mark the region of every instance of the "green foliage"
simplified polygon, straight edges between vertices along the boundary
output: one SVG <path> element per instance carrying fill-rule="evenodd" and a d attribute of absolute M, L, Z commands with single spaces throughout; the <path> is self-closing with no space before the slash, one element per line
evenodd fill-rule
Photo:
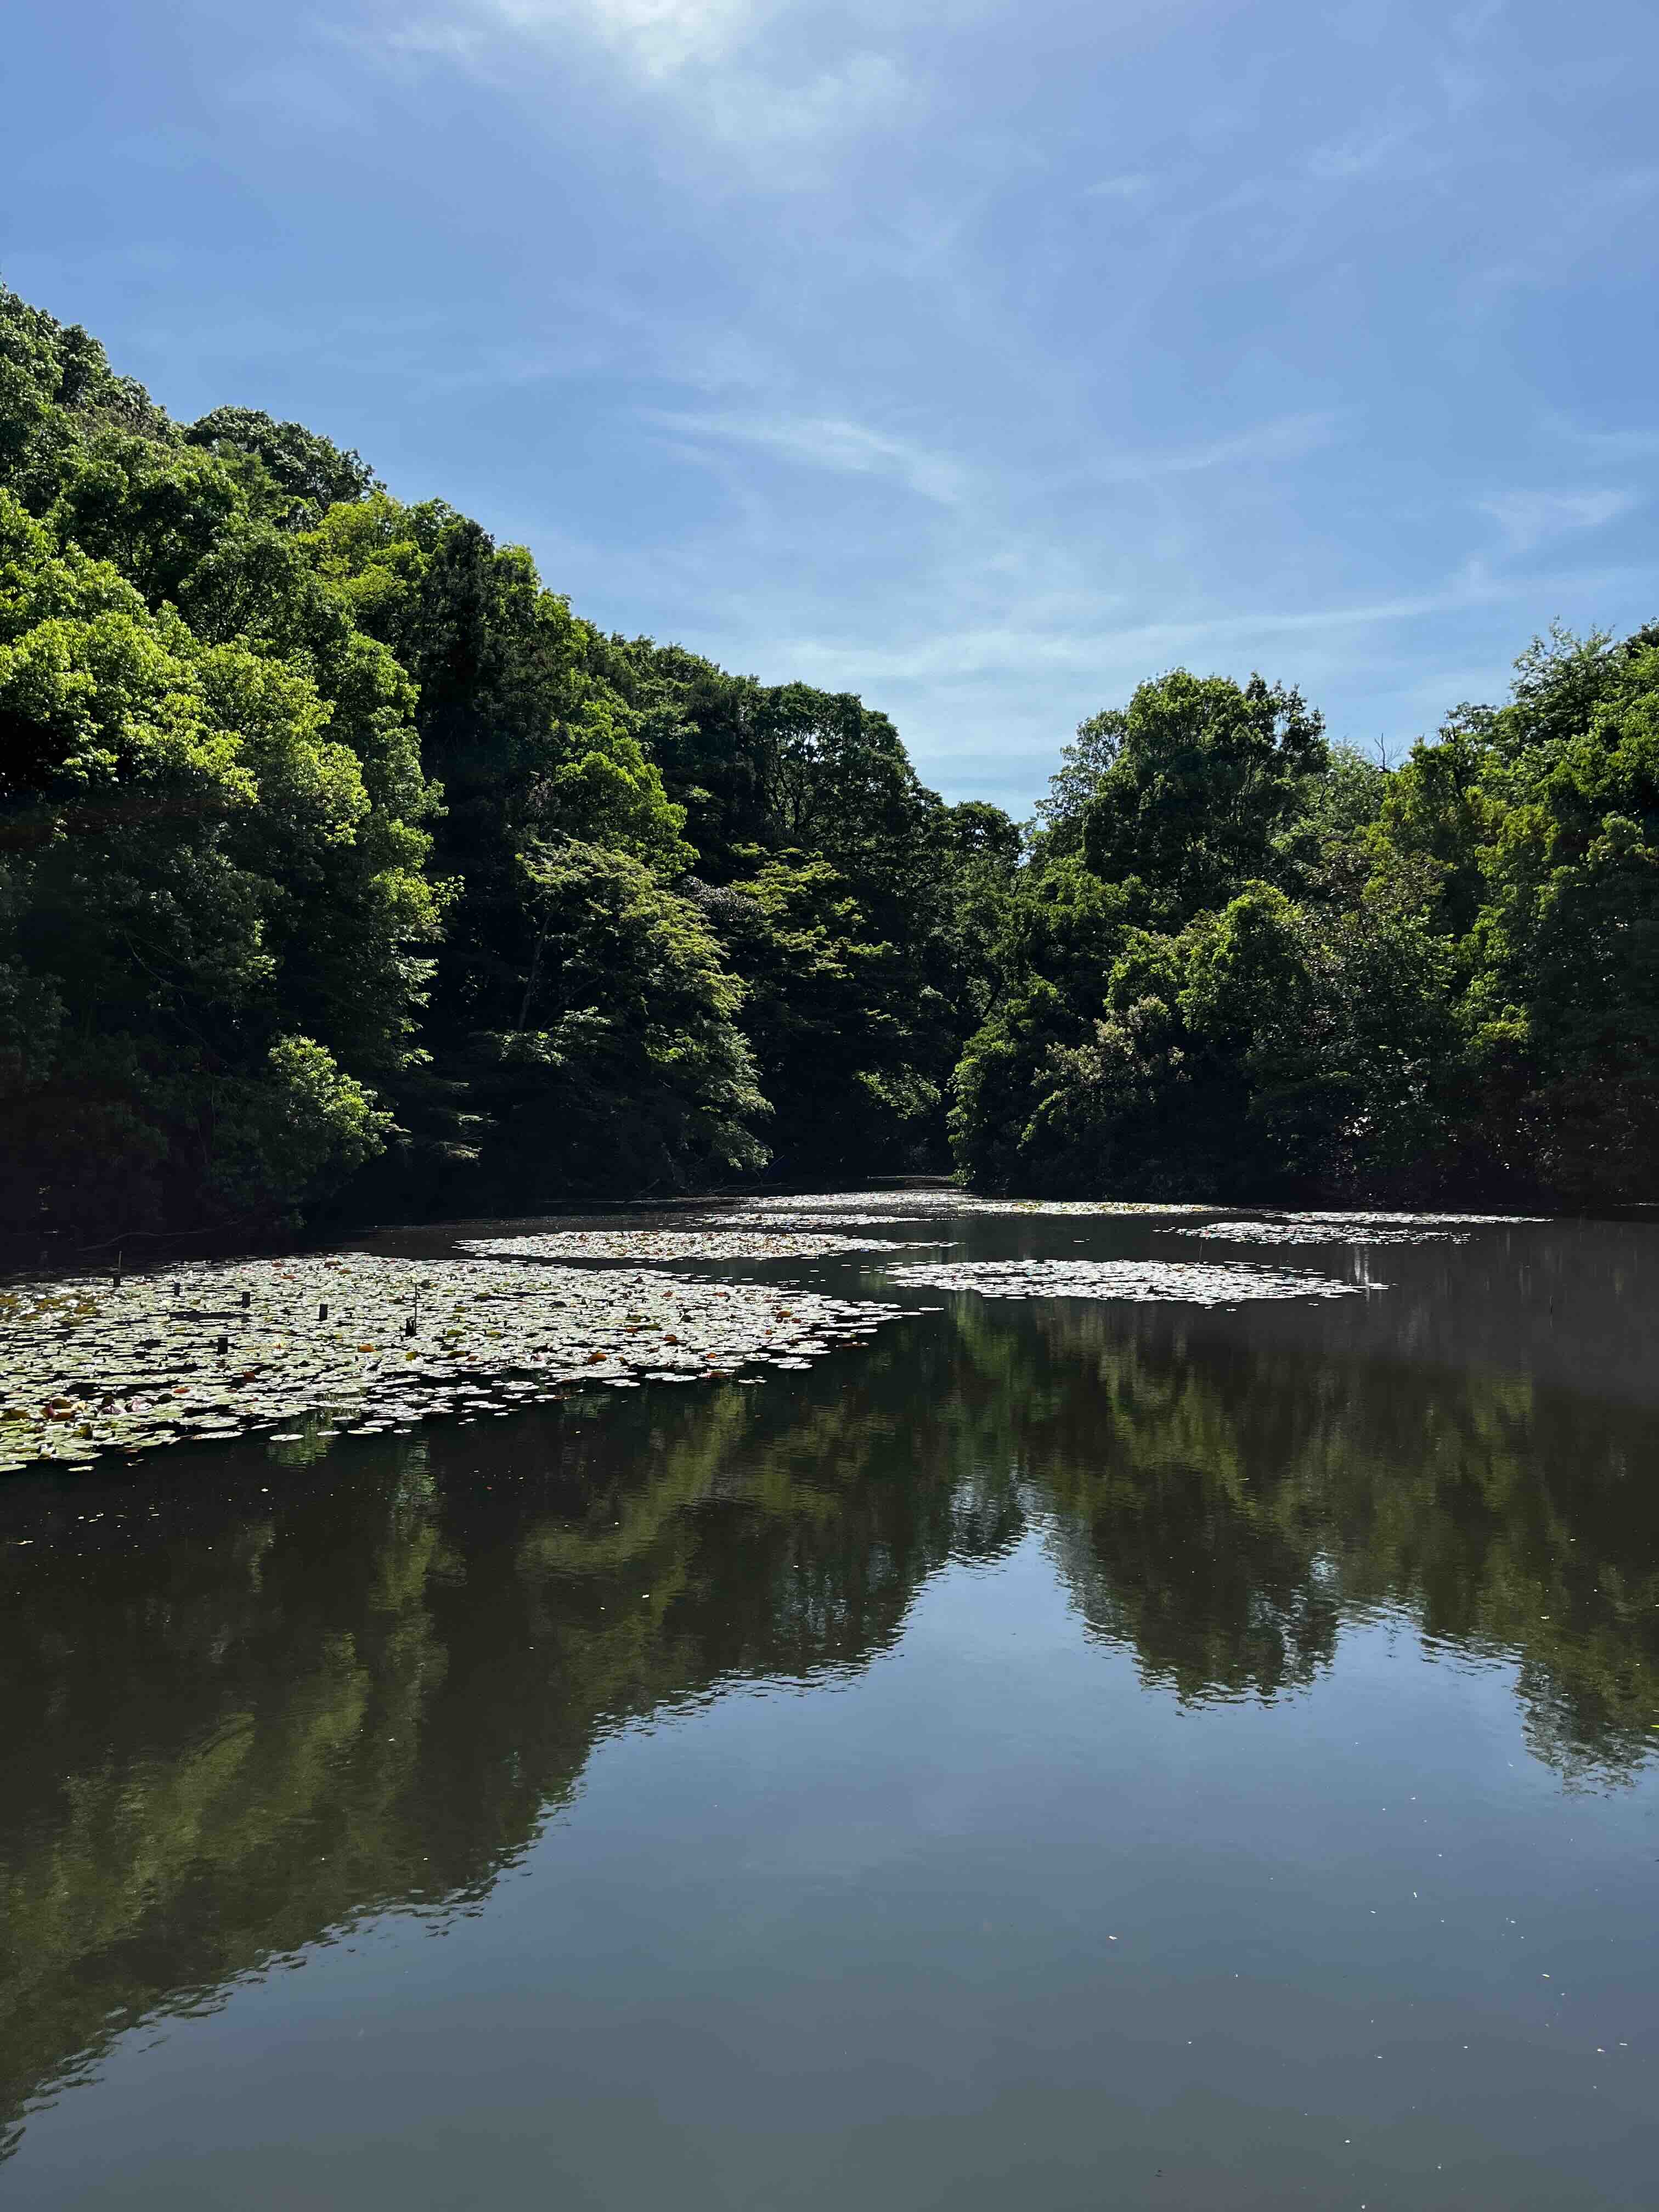
<path fill-rule="evenodd" d="M 1100 780 L 1116 761 L 1127 734 L 1128 717 L 1123 710 L 1107 708 L 1079 724 L 1073 740 L 1063 748 L 1046 796 L 1036 804 L 1036 817 L 1044 829 L 1050 850 L 1068 854 L 1081 849 L 1085 817 Z"/>
<path fill-rule="evenodd" d="M 999 809 L 976 804 L 946 808 L 918 781 L 890 722 L 853 696 L 732 676 L 678 647 L 615 641 L 614 678 L 627 692 L 695 848 L 698 895 L 749 994 L 742 1021 L 776 1115 L 769 1132 L 779 1170 L 795 1176 L 941 1164 L 946 1086 L 964 1040 L 988 1012 L 996 988 L 991 948 L 1018 854 L 1018 830 Z"/>
<path fill-rule="evenodd" d="M 188 443 L 222 456 L 247 456 L 257 461 L 270 480 L 274 494 L 272 503 L 283 521 L 291 526 L 314 521 L 337 503 L 358 501 L 378 486 L 378 478 L 355 450 L 343 450 L 297 422 L 276 421 L 261 410 L 229 406 L 215 409 L 190 426 L 184 434 Z"/>
<path fill-rule="evenodd" d="M 518 838 L 544 831 L 609 842 L 671 876 L 685 869 L 694 855 L 681 837 L 684 814 L 668 799 L 661 774 L 642 744 L 640 720 L 607 678 L 608 650 L 560 596 L 544 589 L 525 548 L 498 548 L 480 527 L 436 501 L 410 509 L 381 492 L 354 507 L 335 507 L 302 541 L 318 572 L 359 625 L 391 648 L 418 686 L 417 722 L 426 767 L 442 780 L 447 806 L 440 835 L 440 861 L 510 879 Z"/>
<path fill-rule="evenodd" d="M 696 858 L 650 745 L 656 731 L 630 663 L 538 580 L 532 561 L 438 501 L 410 508 L 388 496 L 358 456 L 252 409 L 219 408 L 184 430 L 109 368 L 96 343 L 0 292 L 0 1071 L 6 1121 L 0 1224 L 77 1233 L 286 1219 L 329 1194 L 358 1207 L 393 1196 L 413 1209 L 536 1192 L 620 1190 L 757 1168 L 769 1110 L 735 1018 L 744 994 L 705 919 L 673 887 Z"/>
<path fill-rule="evenodd" d="M 743 991 L 721 963 L 721 948 L 693 904 L 667 890 L 643 863 L 625 853 L 572 841 L 531 842 L 519 857 L 525 890 L 520 908 L 532 933 L 519 1002 L 501 1026 L 475 1030 L 466 1042 L 477 1091 L 498 1124 L 495 1168 L 507 1179 L 503 1196 L 530 1205 L 572 1191 L 640 1190 L 759 1168 L 767 1156 L 753 1129 L 768 1112 L 746 1045 L 733 1024 Z"/>
<path fill-rule="evenodd" d="M 615 672 L 647 719 L 653 750 L 671 794 L 686 811 L 686 833 L 697 851 L 699 875 L 719 884 L 744 872 L 752 849 L 820 853 L 847 878 L 884 928 L 902 908 L 924 859 L 927 825 L 939 802 L 919 783 L 891 722 L 850 694 L 830 694 L 798 683 L 765 688 L 752 678 L 733 677 L 677 647 L 659 648 L 643 639 L 619 647 Z"/>
<path fill-rule="evenodd" d="M 1218 907 L 1246 881 L 1268 874 L 1275 836 L 1299 811 L 1307 780 L 1328 769 L 1321 717 L 1307 710 L 1298 693 L 1253 677 L 1243 689 L 1223 678 L 1198 678 L 1179 670 L 1137 689 L 1109 746 L 1109 758 L 1083 809 L 1082 841 L 1085 863 L 1102 880 L 1122 885 L 1137 915 L 1152 926 L 1176 927 L 1197 913 Z"/>
<path fill-rule="evenodd" d="M 1006 985 L 981 1026 L 969 1040 L 953 1076 L 950 1130 L 957 1160 L 975 1182 L 994 1188 L 1046 1188 L 1046 1142 L 1035 1124 L 1048 1091 L 1054 1054 L 1083 1042 L 1109 970 L 1125 940 L 1127 899 L 1120 887 L 1101 884 L 1074 852 L 1054 854 L 1043 844 L 1006 900 L 994 952 Z"/>
<path fill-rule="evenodd" d="M 169 607 L 155 613 L 108 562 L 90 559 L 0 490 L 0 1049 L 19 1141 L 6 1152 L 5 1211 L 13 1220 L 136 1228 L 222 1206 L 235 1191 L 238 1211 L 287 1212 L 320 1188 L 331 1151 L 349 1165 L 380 1126 L 365 1104 L 358 1141 L 266 1147 L 273 1176 L 256 1192 L 245 1170 L 220 1173 L 220 1147 L 228 1126 L 272 1127 L 288 1113 L 295 1033 L 332 1068 L 331 1047 L 366 1065 L 394 1064 L 409 1048 L 405 937 L 425 927 L 430 896 L 419 873 L 422 840 L 404 825 L 379 823 L 357 756 L 330 734 L 331 708 L 304 669 L 235 645 L 204 644 Z"/>
<path fill-rule="evenodd" d="M 1200 915 L 1176 937 L 1136 933 L 1109 973 L 1103 1012 L 1088 1043 L 1050 1057 L 1054 1085 L 1037 1112 L 1054 1180 L 1082 1189 L 1104 1169 L 1110 1189 L 1221 1198 L 1307 1186 L 1347 1189 L 1364 1181 L 1399 1194 L 1445 1139 L 1435 1086 L 1455 1042 L 1436 944 L 1404 896 L 1374 894 L 1364 905 L 1301 906 L 1270 884 L 1250 884 L 1218 915 Z"/>
<path fill-rule="evenodd" d="M 1041 826 L 1007 913 L 998 950 L 1004 988 L 988 1018 L 969 1042 L 955 1076 L 951 1134 L 958 1162 L 972 1180 L 997 1187 L 1072 1191 L 1214 1185 L 1221 1130 L 1236 1121 L 1239 1102 L 1218 1042 L 1188 1034 L 1186 968 L 1201 954 L 1194 927 L 1255 879 L 1296 873 L 1292 830 L 1308 812 L 1306 796 L 1331 770 L 1320 720 L 1294 692 L 1254 678 L 1246 687 L 1177 671 L 1139 688 L 1125 710 L 1107 710 L 1082 723 L 1038 811 Z M 1222 963 L 1234 957 L 1224 932 Z"/>
<path fill-rule="evenodd" d="M 1474 927 L 1465 1010 L 1474 1066 L 1506 1114 L 1505 1131 L 1540 1181 L 1575 1201 L 1659 1190 L 1659 641 L 1644 633 L 1621 651 L 1561 637 L 1523 658 L 1514 702 L 1494 718 L 1482 781 L 1486 834 L 1478 852 L 1486 894 Z"/>
<path fill-rule="evenodd" d="M 532 560 L 440 501 L 398 501 L 359 458 L 301 425 L 228 405 L 182 428 L 108 364 L 95 340 L 0 292 L 0 1227 L 111 1232 L 285 1219 L 321 1203 L 422 1211 L 679 1185 L 761 1166 L 797 1176 L 939 1164 L 948 1140 L 965 1176 L 1000 1188 L 1280 1194 L 1492 1190 L 1597 1204 L 1659 1188 L 1659 630 L 1534 643 L 1503 707 L 1462 707 L 1395 773 L 1339 744 L 1292 687 L 1171 671 L 1081 723 L 1027 832 L 982 804 L 947 806 L 919 782 L 892 724 L 854 696 L 731 674 L 680 647 L 603 635 L 540 581 Z"/>
<path fill-rule="evenodd" d="M 744 1027 L 753 1048 L 763 1087 L 775 1108 L 775 1144 L 787 1165 L 802 1169 L 905 1162 L 908 1140 L 923 1130 L 939 1107 L 939 1094 L 915 1069 L 915 998 L 909 966 L 891 942 L 878 937 L 843 876 L 825 859 L 790 851 L 767 858 L 751 847 L 744 855 L 756 871 L 747 880 L 701 890 L 701 904 L 746 988 Z"/>
<path fill-rule="evenodd" d="M 276 1194 L 290 1194 L 301 1206 L 316 1200 L 382 1151 L 391 1119 L 361 1084 L 342 1073 L 327 1050 L 310 1038 L 289 1036 L 274 1041 L 258 1079 L 215 1086 L 216 1124 L 210 1171 L 212 1185 L 241 1212 L 256 1213 Z"/>
<path fill-rule="evenodd" d="M 1522 656 L 1512 700 L 1502 708 L 1462 708 L 1394 775 L 1346 746 L 1328 747 L 1296 693 L 1174 673 L 1085 724 L 1063 757 L 999 942 L 1000 993 L 957 1070 L 951 1137 L 971 1178 L 1000 1188 L 1217 1197 L 1354 1195 L 1401 1199 L 1464 1190 L 1597 1204 L 1659 1193 L 1659 638 L 1647 631 L 1621 646 L 1559 636 Z"/>

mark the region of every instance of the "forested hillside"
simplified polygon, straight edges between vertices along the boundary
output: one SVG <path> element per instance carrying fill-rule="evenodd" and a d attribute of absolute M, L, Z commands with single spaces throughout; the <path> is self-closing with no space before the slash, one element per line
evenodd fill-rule
<path fill-rule="evenodd" d="M 88 338 L 0 290 L 0 1230 L 14 1237 L 244 1231 L 323 1218 L 532 1207 L 773 1175 L 838 1177 L 946 1163 L 982 1188 L 1142 1196 L 1522 1194 L 1576 1204 L 1659 1196 L 1659 632 L 1534 648 L 1505 707 L 1462 708 L 1394 774 L 1336 744 L 1293 690 L 1173 672 L 1082 726 L 1032 826 L 922 787 L 890 723 L 854 696 L 733 676 L 679 647 L 604 635 L 539 580 L 531 559 L 437 500 L 406 506 L 326 438 L 238 406 L 175 424 Z"/>
<path fill-rule="evenodd" d="M 891 724 L 853 697 L 734 677 L 681 649 L 603 635 L 540 583 L 531 559 L 438 501 L 406 507 L 328 440 L 240 407 L 175 425 L 86 336 L 0 293 L 0 1226 L 87 1236 L 274 1223 L 336 1209 L 422 1212 L 665 1191 L 760 1170 L 835 1175 L 943 1158 L 945 1086 L 992 997 L 986 908 L 1012 875 L 1019 836 L 994 808 L 946 805 L 919 783 Z"/>

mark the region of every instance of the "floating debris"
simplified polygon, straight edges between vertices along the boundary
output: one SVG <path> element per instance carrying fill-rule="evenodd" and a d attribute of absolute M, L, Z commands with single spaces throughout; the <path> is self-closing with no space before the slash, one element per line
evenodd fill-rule
<path fill-rule="evenodd" d="M 1271 1268 L 1248 1262 L 1165 1262 L 1152 1261 L 1022 1261 L 913 1262 L 891 1265 L 883 1271 L 896 1283 L 968 1291 L 996 1298 L 1071 1297 L 1139 1302 L 1158 1301 L 1225 1307 L 1255 1300 L 1345 1296 L 1386 1287 L 1376 1284 L 1358 1284 L 1310 1271 Z"/>
<path fill-rule="evenodd" d="M 504 1237 L 460 1240 L 459 1249 L 473 1254 L 512 1259 L 665 1261 L 744 1261 L 830 1257 L 863 1253 L 884 1253 L 939 1246 L 940 1239 L 921 1239 L 896 1242 L 825 1234 L 796 1234 L 777 1232 L 769 1224 L 747 1231 L 625 1229 L 562 1231 Z"/>
<path fill-rule="evenodd" d="M 348 1428 L 376 1432 L 443 1414 L 496 1413 L 576 1383 L 626 1382 L 647 1372 L 705 1381 L 778 1356 L 811 1357 L 862 1338 L 902 1310 L 779 1285 L 679 1277 L 657 1271 L 517 1265 L 486 1258 L 432 1261 L 349 1255 L 204 1265 L 191 1269 L 176 1295 L 167 1279 L 139 1275 L 14 1282 L 0 1287 L 0 1473 L 38 1462 L 89 1462 L 100 1454 L 258 1432 L 289 1449 Z M 419 1297 L 420 1333 L 411 1343 L 404 1332 Z"/>

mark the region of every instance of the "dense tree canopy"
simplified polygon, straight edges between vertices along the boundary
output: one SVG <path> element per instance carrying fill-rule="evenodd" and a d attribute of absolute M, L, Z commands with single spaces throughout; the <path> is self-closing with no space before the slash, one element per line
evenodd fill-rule
<path fill-rule="evenodd" d="M 1659 1194 L 1659 632 L 1535 643 L 1504 705 L 1461 708 L 1394 773 L 1338 743 L 1292 686 L 1170 671 L 1083 722 L 1027 827 L 980 803 L 949 806 L 919 781 L 893 725 L 855 696 L 732 674 L 679 646 L 605 635 L 542 584 L 532 559 L 438 500 L 406 505 L 326 436 L 240 405 L 178 426 L 85 334 L 0 294 L 0 1231 L 88 1237 L 270 1224 L 334 1206 L 415 1212 L 641 1194 L 757 1173 L 849 1176 L 947 1160 L 980 1186 L 1202 1196 L 1492 1192 L 1591 1205 Z"/>
<path fill-rule="evenodd" d="M 1008 907 L 999 948 L 1000 993 L 955 1076 L 954 1142 L 970 1176 L 1001 1187 L 1221 1197 L 1364 1194 L 1396 1200 L 1458 1191 L 1597 1204 L 1659 1195 L 1659 633 L 1644 632 L 1621 644 L 1559 635 L 1522 655 L 1511 701 L 1498 709 L 1462 708 L 1394 774 L 1323 737 L 1294 691 L 1173 672 L 1083 725 L 1063 757 Z"/>
<path fill-rule="evenodd" d="M 919 783 L 892 725 L 854 697 L 732 676 L 679 647 L 603 635 L 541 583 L 531 558 L 439 501 L 399 502 L 359 457 L 302 426 L 234 405 L 176 426 L 88 337 L 0 292 L 0 1227 L 108 1235 L 291 1219 L 327 1203 L 418 1211 L 660 1190 L 756 1170 L 915 1165 L 942 1157 L 945 1092 L 964 1039 L 992 1003 L 987 916 L 1013 878 L 1019 836 L 996 809 L 947 807 Z"/>

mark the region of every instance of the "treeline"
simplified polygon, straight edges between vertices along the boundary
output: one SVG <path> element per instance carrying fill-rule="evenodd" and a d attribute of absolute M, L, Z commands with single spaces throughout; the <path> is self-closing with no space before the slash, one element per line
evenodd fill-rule
<path fill-rule="evenodd" d="M 1029 829 L 983 805 L 947 805 L 919 782 L 892 724 L 852 696 L 732 675 L 683 648 L 603 635 L 540 583 L 531 559 L 440 501 L 400 503 L 355 453 L 248 409 L 177 425 L 88 338 L 0 290 L 0 1232 L 89 1237 L 272 1224 L 325 1215 L 528 1209 L 585 1195 L 635 1196 L 756 1175 L 839 1177 L 955 1163 L 981 1188 L 1182 1197 L 1499 1195 L 1592 1204 L 1659 1194 L 1659 631 L 1534 648 L 1504 708 L 1465 708 L 1394 774 L 1338 744 L 1292 690 L 1171 673 L 1083 725 Z"/>
<path fill-rule="evenodd" d="M 1019 835 L 994 808 L 945 805 L 919 782 L 891 724 L 852 696 L 735 677 L 680 648 L 603 635 L 540 583 L 531 559 L 440 501 L 399 503 L 359 458 L 298 426 L 235 407 L 177 425 L 87 337 L 0 291 L 0 1228 L 90 1236 L 292 1221 L 327 1206 L 429 1212 L 671 1189 L 758 1171 L 843 1174 L 942 1158 L 947 1083 L 992 994 L 985 905 L 1012 876 Z"/>
<path fill-rule="evenodd" d="M 1219 1198 L 1365 1196 L 1395 1202 L 1452 1194 L 1589 1206 L 1659 1199 L 1659 625 L 1619 642 L 1558 635 L 1522 655 L 1507 705 L 1462 708 L 1393 773 L 1326 735 L 1296 690 L 1173 672 L 1083 725 L 1064 757 L 1009 900 L 999 950 L 998 1001 L 958 1069 L 952 1123 L 958 1158 L 978 1184 L 1042 1191 Z"/>

